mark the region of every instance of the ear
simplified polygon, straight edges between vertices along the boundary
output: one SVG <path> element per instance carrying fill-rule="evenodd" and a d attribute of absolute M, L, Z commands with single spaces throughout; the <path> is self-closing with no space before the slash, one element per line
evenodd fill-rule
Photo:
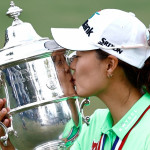
<path fill-rule="evenodd" d="M 110 77 L 112 76 L 115 69 L 117 68 L 118 64 L 118 58 L 112 55 L 109 55 L 107 58 L 107 76 Z"/>

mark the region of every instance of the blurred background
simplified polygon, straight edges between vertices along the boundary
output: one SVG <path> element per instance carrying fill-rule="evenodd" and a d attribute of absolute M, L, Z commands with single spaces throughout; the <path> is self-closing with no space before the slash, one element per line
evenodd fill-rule
<path fill-rule="evenodd" d="M 13 0 L 17 7 L 18 6 L 24 10 L 19 18 L 24 22 L 28 22 L 31 23 L 37 33 L 42 37 L 49 37 L 51 40 L 52 38 L 50 30 L 51 27 L 60 27 L 67 28 L 65 27 L 77 28 L 83 23 L 95 12 L 102 9 L 109 8 L 121 9 L 122 10 L 135 13 L 138 18 L 148 27 L 149 27 L 150 21 L 150 0 Z M 0 49 L 4 47 L 3 46 L 5 41 L 5 31 L 12 23 L 12 19 L 5 15 L 7 11 L 10 6 L 10 0 L 0 0 Z M 91 105 L 85 108 L 85 114 L 87 115 L 91 115 L 96 108 L 105 108 L 106 106 L 99 100 L 94 97 L 91 97 Z"/>

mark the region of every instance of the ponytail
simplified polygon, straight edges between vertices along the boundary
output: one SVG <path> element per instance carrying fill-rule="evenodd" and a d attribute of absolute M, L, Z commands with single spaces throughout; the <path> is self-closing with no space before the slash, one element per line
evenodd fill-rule
<path fill-rule="evenodd" d="M 141 89 L 143 85 L 145 89 L 146 87 L 147 92 L 150 93 L 150 56 L 145 62 L 144 66 L 140 69 L 138 76 L 138 80 L 137 81 L 140 88 L 141 86 Z M 147 30 L 147 43 L 149 47 L 150 45 L 150 28 L 148 29 Z"/>
<path fill-rule="evenodd" d="M 137 80 L 138 84 L 139 87 L 142 88 L 144 86 L 149 94 L 150 92 L 150 56 L 145 62 L 144 66 L 140 69 Z"/>

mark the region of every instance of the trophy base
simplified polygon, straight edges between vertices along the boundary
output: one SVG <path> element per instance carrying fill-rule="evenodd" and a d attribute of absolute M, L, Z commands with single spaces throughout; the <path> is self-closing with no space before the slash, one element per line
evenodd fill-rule
<path fill-rule="evenodd" d="M 55 141 L 51 141 L 40 145 L 34 148 L 34 150 L 65 150 L 66 149 L 65 144 L 64 142 L 57 140 Z"/>

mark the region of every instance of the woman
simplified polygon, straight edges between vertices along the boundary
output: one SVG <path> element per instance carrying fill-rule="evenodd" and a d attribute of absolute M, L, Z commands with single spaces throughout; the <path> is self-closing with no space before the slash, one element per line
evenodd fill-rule
<path fill-rule="evenodd" d="M 102 100 L 106 105 L 109 108 L 105 110 L 96 110 L 90 119 L 90 125 L 88 126 L 84 124 L 80 134 L 71 149 L 72 150 L 112 150 L 116 149 L 131 150 L 146 150 L 150 149 L 150 130 L 149 126 L 150 122 L 150 94 L 149 96 L 150 88 L 150 57 L 149 39 L 150 37 L 149 32 L 141 21 L 135 17 L 134 13 L 128 13 L 123 11 L 112 9 L 108 9 L 97 12 L 78 29 L 62 29 L 52 28 L 52 34 L 56 42 L 61 46 L 67 49 L 76 50 L 77 54 L 69 67 L 74 71 L 73 75 L 73 79 L 77 94 L 82 97 L 96 96 Z"/>
<path fill-rule="evenodd" d="M 150 94 L 149 96 L 150 88 L 150 61 L 149 57 L 150 53 L 150 49 L 148 45 L 149 39 L 149 33 L 143 23 L 134 16 L 134 14 L 114 9 L 108 9 L 97 12 L 78 29 L 52 29 L 52 35 L 57 43 L 64 48 L 78 51 L 71 63 L 70 67 L 73 71 L 73 78 L 67 86 L 71 87 L 69 89 L 66 87 L 64 92 L 74 94 L 75 92 L 79 96 L 83 97 L 96 96 L 102 100 L 107 105 L 108 109 L 97 109 L 90 118 L 90 123 L 88 127 L 85 123 L 83 126 L 79 136 L 71 148 L 71 150 L 112 150 L 116 149 L 131 150 L 146 150 L 150 149 L 150 130 L 149 126 L 150 120 Z M 64 60 L 63 54 L 57 57 L 57 61 Z M 72 81 L 76 89 L 75 91 L 72 86 Z M 63 78 L 63 74 L 59 75 Z M 63 87 L 65 87 L 64 82 L 63 83 Z"/>

